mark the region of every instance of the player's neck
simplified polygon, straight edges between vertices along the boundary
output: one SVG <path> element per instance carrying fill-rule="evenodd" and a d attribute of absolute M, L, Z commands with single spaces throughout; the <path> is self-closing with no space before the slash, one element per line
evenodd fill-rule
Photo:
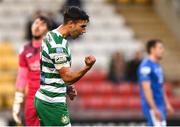
<path fill-rule="evenodd" d="M 65 39 L 69 34 L 68 30 L 66 25 L 62 25 L 58 27 L 57 30 Z"/>
<path fill-rule="evenodd" d="M 149 55 L 149 59 L 154 62 L 157 63 L 161 62 L 154 56 L 152 55 Z"/>
<path fill-rule="evenodd" d="M 33 39 L 32 42 L 33 47 L 38 48 L 41 46 L 41 41 L 43 40 L 39 39 L 35 40 L 37 39 Z"/>

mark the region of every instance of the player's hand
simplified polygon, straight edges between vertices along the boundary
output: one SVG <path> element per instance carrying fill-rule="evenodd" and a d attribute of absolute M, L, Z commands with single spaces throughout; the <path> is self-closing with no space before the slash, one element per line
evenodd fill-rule
<path fill-rule="evenodd" d="M 156 108 L 155 108 L 151 110 L 153 111 L 153 112 L 156 119 L 156 120 L 161 121 L 162 119 L 160 111 Z"/>
<path fill-rule="evenodd" d="M 94 56 L 90 55 L 90 56 L 85 57 L 85 62 L 86 66 L 88 66 L 90 68 L 93 66 L 96 61 L 96 58 Z"/>
<path fill-rule="evenodd" d="M 170 116 L 174 113 L 174 109 L 173 108 L 169 103 L 166 107 L 166 109 L 168 113 L 169 117 Z"/>
<path fill-rule="evenodd" d="M 14 102 L 13 106 L 13 110 L 12 114 L 13 118 L 17 125 L 18 123 L 19 125 L 22 124 L 22 121 L 20 117 L 21 104 L 19 103 L 20 104 L 16 103 L 16 105 Z"/>
<path fill-rule="evenodd" d="M 74 99 L 77 95 L 77 90 L 76 92 L 75 86 L 71 85 L 72 86 L 68 86 L 67 89 L 67 93 L 70 99 L 70 100 L 74 100 Z"/>
<path fill-rule="evenodd" d="M 22 125 L 22 121 L 20 117 L 21 105 L 23 101 L 24 94 L 21 92 L 17 92 L 16 91 L 13 105 L 12 114 L 13 118 L 16 123 L 20 125 L 21 123 Z"/>

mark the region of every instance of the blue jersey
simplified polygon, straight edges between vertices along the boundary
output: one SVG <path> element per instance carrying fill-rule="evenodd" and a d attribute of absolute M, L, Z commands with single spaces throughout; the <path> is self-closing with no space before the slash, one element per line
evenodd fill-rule
<path fill-rule="evenodd" d="M 150 108 L 145 97 L 144 92 L 142 89 L 142 82 L 145 81 L 150 81 L 151 89 L 153 97 L 153 99 L 157 107 L 161 109 L 165 109 L 165 104 L 163 90 L 163 81 L 164 83 L 163 72 L 161 66 L 157 63 L 156 63 L 149 59 L 144 59 L 141 63 L 138 70 L 138 81 L 140 88 L 140 93 L 142 105 L 142 108 Z"/>

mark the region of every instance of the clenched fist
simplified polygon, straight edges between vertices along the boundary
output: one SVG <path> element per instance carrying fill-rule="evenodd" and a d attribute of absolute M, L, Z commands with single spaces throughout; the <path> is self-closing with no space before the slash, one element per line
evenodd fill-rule
<path fill-rule="evenodd" d="M 90 55 L 90 56 L 85 57 L 85 62 L 86 66 L 90 67 L 91 68 L 96 61 L 96 58 L 94 56 Z"/>

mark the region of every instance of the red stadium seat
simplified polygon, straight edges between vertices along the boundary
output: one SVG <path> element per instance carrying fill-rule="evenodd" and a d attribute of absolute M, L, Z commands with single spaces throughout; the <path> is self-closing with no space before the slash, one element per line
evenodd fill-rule
<path fill-rule="evenodd" d="M 90 97 L 82 98 L 81 106 L 86 109 L 97 109 L 95 110 L 100 109 L 105 109 L 106 107 L 106 102 L 107 102 L 106 98 L 101 97 L 97 97 L 93 96 L 95 97 Z"/>
<path fill-rule="evenodd" d="M 175 109 L 176 110 L 180 110 L 180 97 L 171 97 L 169 98 L 170 102 Z"/>
<path fill-rule="evenodd" d="M 95 94 L 95 89 L 94 84 L 93 86 L 91 82 L 79 82 L 81 83 L 77 83 L 75 87 L 76 87 L 78 94 L 78 95 L 83 96 L 93 96 L 94 92 Z"/>
<path fill-rule="evenodd" d="M 127 84 L 118 84 L 120 85 L 114 86 L 114 94 L 115 94 L 119 96 L 126 96 L 127 97 L 132 95 L 132 89 L 131 85 Z"/>
<path fill-rule="evenodd" d="M 108 103 L 107 104 L 108 109 L 119 110 L 127 109 L 128 107 L 128 98 L 120 97 L 114 97 L 107 99 Z"/>
<path fill-rule="evenodd" d="M 132 90 L 133 96 L 139 96 L 139 88 L 138 84 L 131 84 L 132 86 Z"/>
<path fill-rule="evenodd" d="M 105 72 L 99 70 L 95 70 L 95 71 L 90 72 L 83 77 L 80 81 L 103 81 L 106 79 L 106 75 Z"/>
<path fill-rule="evenodd" d="M 165 83 L 164 84 L 164 85 L 166 93 L 168 96 L 172 96 L 172 93 L 171 84 L 167 82 Z"/>
<path fill-rule="evenodd" d="M 97 85 L 95 90 L 95 94 L 97 95 L 106 96 L 112 96 L 113 92 L 113 86 L 107 82 L 101 82 L 103 83 L 99 83 L 95 84 Z"/>
<path fill-rule="evenodd" d="M 129 109 L 134 110 L 140 110 L 141 108 L 141 102 L 140 98 L 135 97 L 131 96 L 133 97 L 129 98 Z"/>
<path fill-rule="evenodd" d="M 83 81 L 79 81 L 81 82 L 76 83 L 76 88 L 78 92 L 78 94 L 82 95 L 83 96 L 98 96 L 98 95 L 102 96 L 100 95 L 105 96 L 111 96 L 113 93 L 113 88 L 114 86 L 110 84 L 108 83 L 110 82 L 100 82 L 86 81 L 87 82 Z"/>

